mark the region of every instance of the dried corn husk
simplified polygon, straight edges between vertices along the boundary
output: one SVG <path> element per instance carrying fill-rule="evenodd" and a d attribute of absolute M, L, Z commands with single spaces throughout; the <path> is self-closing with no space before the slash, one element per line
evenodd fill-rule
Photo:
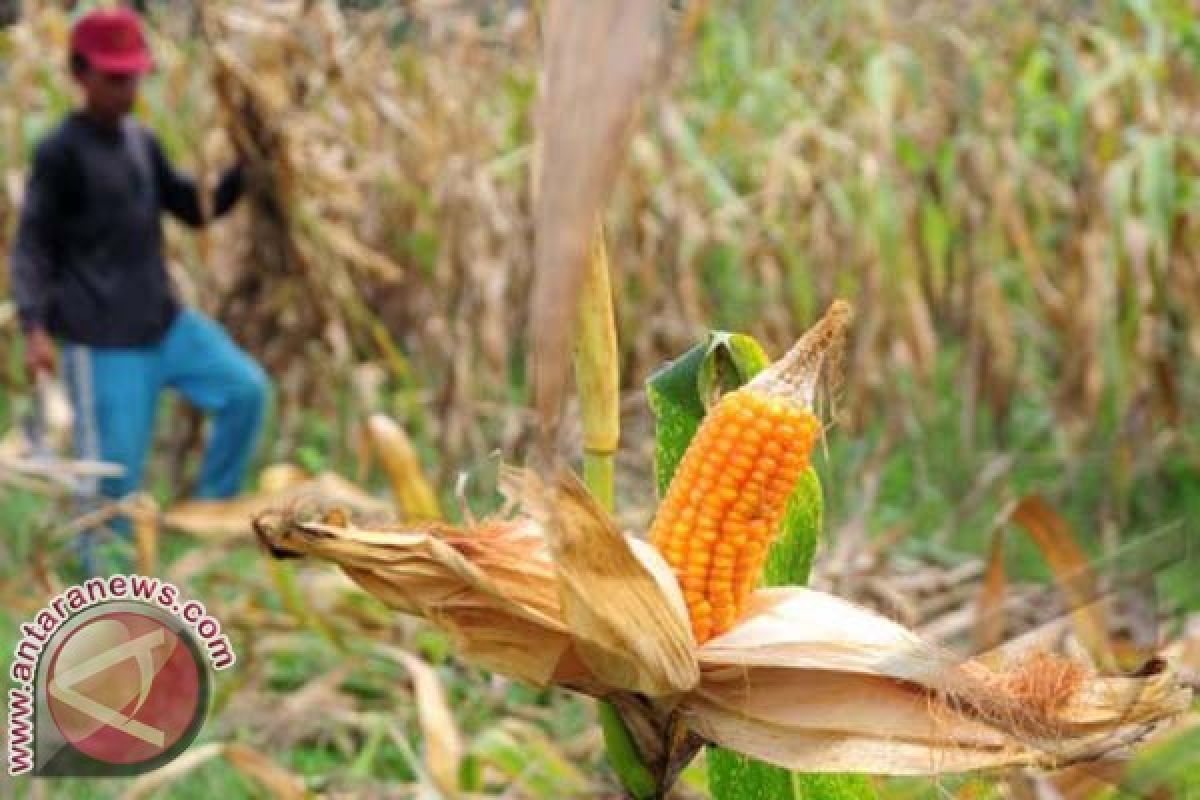
<path fill-rule="evenodd" d="M 309 555 L 338 563 L 348 576 L 391 608 L 432 620 L 452 634 L 464 655 L 487 667 L 541 686 L 576 676 L 568 657 L 570 641 L 561 618 L 551 563 L 539 530 L 533 522 L 492 521 L 469 531 L 436 524 L 401 529 L 361 530 L 351 527 L 260 518 L 254 528 L 274 554 Z"/>
<path fill-rule="evenodd" d="M 1081 665 L 1047 656 L 1003 670 L 953 656 L 892 621 L 832 595 L 801 588 L 759 590 L 738 626 L 698 648 L 689 637 L 677 586 L 653 549 L 616 534 L 613 524 L 565 473 L 547 488 L 529 473 L 516 473 L 516 494 L 531 512 L 465 529 L 442 525 L 410 526 L 395 530 L 367 530 L 282 518 L 261 520 L 256 529 L 265 545 L 278 555 L 311 555 L 335 562 L 367 590 L 395 608 L 423 616 L 453 633 L 466 657 L 521 680 L 565 685 L 597 696 L 642 698 L 621 705 L 645 709 L 659 730 L 680 720 L 700 737 L 782 766 L 814 772 L 836 771 L 912 775 L 1016 765 L 1056 765 L 1095 758 L 1147 735 L 1158 722 L 1185 711 L 1191 696 L 1160 663 L 1137 677 L 1096 676 Z"/>
<path fill-rule="evenodd" d="M 572 474 L 564 470 L 553 486 L 543 487 L 529 472 L 520 486 L 521 497 L 533 505 L 534 515 L 546 533 L 556 572 L 562 613 L 584 661 L 602 685 L 656 696 L 688 690 L 698 682 L 695 646 L 683 597 L 668 565 L 651 546 L 635 550 Z"/>
<path fill-rule="evenodd" d="M 1042 655 L 998 672 L 975 660 L 964 661 L 925 642 L 902 626 L 833 596 L 802 588 L 760 590 L 742 625 L 706 644 L 698 654 L 704 674 L 698 699 L 684 701 L 685 713 L 696 716 L 695 730 L 719 743 L 790 768 L 812 771 L 885 772 L 889 774 L 923 774 L 1019 764 L 1055 764 L 1096 757 L 1146 732 L 1142 726 L 1187 709 L 1189 694 L 1167 670 L 1139 678 L 1091 676 L 1079 665 Z M 781 749 L 780 739 L 791 742 L 790 749 Z"/>

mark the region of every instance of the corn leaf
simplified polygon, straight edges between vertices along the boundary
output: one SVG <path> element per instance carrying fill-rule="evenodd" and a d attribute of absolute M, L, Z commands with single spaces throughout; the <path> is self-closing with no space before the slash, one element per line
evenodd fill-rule
<path fill-rule="evenodd" d="M 1013 511 L 1011 519 L 1028 533 L 1044 556 L 1066 598 L 1073 609 L 1072 619 L 1080 639 L 1098 666 L 1111 669 L 1114 665 L 1112 646 L 1109 638 L 1107 618 L 1104 605 L 1096 600 L 1100 596 L 1098 579 L 1079 540 L 1070 525 L 1039 496 L 1032 495 L 1023 499 Z"/>
<path fill-rule="evenodd" d="M 705 342 L 698 344 L 653 374 L 647 384 L 648 401 L 656 419 L 655 467 L 656 483 L 659 495 L 664 495 L 672 477 L 705 413 L 708 403 L 718 391 L 726 391 L 745 383 L 770 363 L 758 342 L 750 336 L 723 332 L 711 332 Z"/>
<path fill-rule="evenodd" d="M 749 381 L 770 363 L 756 339 L 746 335 L 713 331 L 708 338 L 653 374 L 647 384 L 648 400 L 656 419 L 655 444 L 655 473 L 659 495 L 663 496 L 705 412 L 720 395 Z M 874 797 L 874 790 L 864 777 L 845 775 L 803 775 L 755 760 L 734 751 L 713 746 L 706 753 L 710 792 L 716 800 L 743 798 L 786 800 L 790 798 L 853 800 Z M 808 580 L 822 519 L 822 496 L 818 474 L 810 468 L 802 477 L 789 501 L 781 532 L 768 555 L 762 582 L 770 586 L 803 585 Z"/>
<path fill-rule="evenodd" d="M 984 653 L 1001 645 L 1004 639 L 1005 627 L 1005 603 L 1008 591 L 1008 584 L 1004 560 L 1004 530 L 1001 526 L 994 532 L 982 584 L 977 602 L 975 633 L 977 650 Z"/>
<path fill-rule="evenodd" d="M 481 765 L 496 770 L 510 783 L 509 790 L 519 796 L 533 798 L 555 798 L 577 796 L 584 793 L 588 787 L 587 777 L 563 754 L 560 748 L 535 726 L 522 720 L 508 719 L 479 734 L 471 743 L 470 754 Z"/>
<path fill-rule="evenodd" d="M 661 7 L 646 0 L 616 4 L 564 0 L 546 6 L 544 67 L 538 123 L 537 155 L 539 167 L 534 198 L 535 268 L 531 309 L 533 394 L 545 444 L 556 441 L 575 337 L 580 294 L 583 288 L 596 224 L 621 165 L 643 91 L 652 85 L 660 49 Z"/>

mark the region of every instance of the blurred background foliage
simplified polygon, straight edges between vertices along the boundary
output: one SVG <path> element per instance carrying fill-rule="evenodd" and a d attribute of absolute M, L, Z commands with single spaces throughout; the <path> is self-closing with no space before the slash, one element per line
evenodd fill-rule
<path fill-rule="evenodd" d="M 640 387 L 649 373 L 714 327 L 753 333 L 776 355 L 837 296 L 858 309 L 843 393 L 824 410 L 833 425 L 819 466 L 828 497 L 827 539 L 816 581 L 854 594 L 890 552 L 948 568 L 979 561 L 1015 503 L 1034 492 L 1046 498 L 1096 557 L 1163 525 L 1200 516 L 1200 14 L 1192 0 L 817 2 L 691 0 L 671 5 L 673 51 L 664 90 L 647 104 L 605 223 L 616 298 L 626 416 L 618 472 L 618 509 L 631 525 L 644 524 L 653 506 L 649 421 Z M 183 296 L 227 322 L 240 340 L 271 366 L 280 402 L 262 457 L 381 480 L 362 460 L 356 427 L 367 410 L 393 413 L 413 438 L 451 516 L 459 514 L 454 477 L 464 469 L 486 486 L 499 452 L 519 462 L 528 444 L 527 323 L 532 262 L 531 157 L 539 55 L 537 17 L 522 2 L 299 3 L 267 23 L 207 27 L 198 3 L 148 2 L 159 69 L 147 82 L 140 113 L 179 163 L 210 177 L 234 156 L 231 141 L 259 124 L 256 142 L 280 148 L 259 183 L 284 201 L 288 229 L 263 232 L 261 211 L 245 210 L 200 237 L 172 229 L 169 256 Z M 26 0 L 19 24 L 0 29 L 0 244 L 7 251 L 32 146 L 74 102 L 63 55 L 69 19 L 57 5 Z M 569 761 L 598 765 L 598 744 L 581 703 L 489 683 L 453 662 L 435 633 L 404 631 L 404 641 L 443 665 L 464 724 L 502 753 L 544 734 L 492 724 L 510 716 L 537 720 L 588 757 L 552 753 L 538 769 L 586 783 Z M 356 759 L 336 740 L 286 751 L 288 767 L 306 774 L 413 779 L 401 742 L 374 717 Z M 17 493 L 2 498 L 8 596 L 28 595 L 28 564 L 43 558 L 54 507 Z M 255 691 L 286 691 L 335 669 L 334 647 L 310 631 L 308 644 L 256 661 Z M 279 616 L 250 548 L 235 549 L 216 567 L 196 568 L 204 592 L 238 580 L 251 587 L 227 608 L 249 620 Z M 0 428 L 28 406 L 6 273 L 0 272 Z M 185 484 L 199 429 L 186 415 L 163 415 L 157 493 L 169 499 Z M 1196 606 L 1194 569 L 1166 576 L 1163 638 L 1180 635 Z M 215 92 L 223 42 L 254 68 L 241 104 Z M 1034 544 L 1017 539 L 1001 555 L 1016 580 L 1048 578 Z M 373 699 L 398 668 L 366 661 L 351 693 Z M 185 542 L 167 543 L 168 558 L 198 558 Z M 469 485 L 467 496 L 481 508 L 494 500 Z M 294 743 L 255 741 L 272 752 Z M 954 792 L 980 796 L 970 780 Z"/>

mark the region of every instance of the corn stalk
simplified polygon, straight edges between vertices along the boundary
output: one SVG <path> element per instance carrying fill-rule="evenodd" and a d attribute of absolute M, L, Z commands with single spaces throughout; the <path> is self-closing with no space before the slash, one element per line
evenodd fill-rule
<path fill-rule="evenodd" d="M 597 501 L 610 513 L 614 507 L 614 460 L 619 438 L 619 389 L 616 332 L 608 263 L 602 228 L 598 227 L 592 245 L 580 296 L 578 327 L 575 354 L 575 371 L 582 419 L 584 450 L 583 459 L 584 482 Z M 652 771 L 643 761 L 636 744 L 615 706 L 604 700 L 598 702 L 598 714 L 603 732 L 609 761 L 630 796 L 640 799 L 655 796 L 657 782 Z"/>

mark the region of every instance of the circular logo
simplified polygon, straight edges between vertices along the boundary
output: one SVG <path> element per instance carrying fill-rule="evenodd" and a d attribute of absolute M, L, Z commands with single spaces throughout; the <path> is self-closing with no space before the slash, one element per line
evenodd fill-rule
<path fill-rule="evenodd" d="M 168 761 L 188 746 L 198 732 L 206 710 L 208 691 L 207 673 L 191 634 L 178 620 L 149 606 L 122 605 L 85 619 L 71 620 L 75 627 L 64 632 L 50 658 L 44 686 L 50 715 L 63 740 L 80 755 L 106 765 L 121 766 L 138 771 Z"/>

